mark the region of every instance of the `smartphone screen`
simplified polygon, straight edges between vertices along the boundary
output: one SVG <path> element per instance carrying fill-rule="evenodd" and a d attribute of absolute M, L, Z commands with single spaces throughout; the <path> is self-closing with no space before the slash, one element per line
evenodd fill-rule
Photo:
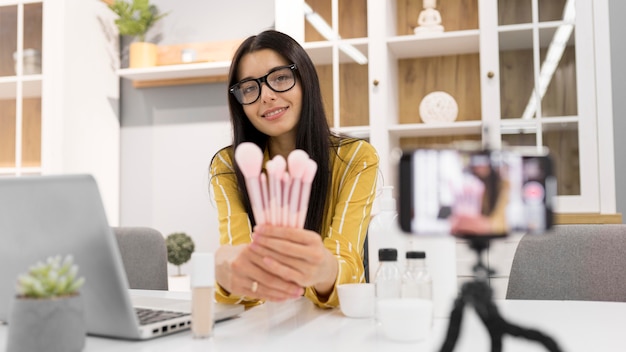
<path fill-rule="evenodd" d="M 470 151 L 451 149 L 420 149 L 403 153 L 400 163 L 399 210 L 399 222 L 403 231 L 416 235 L 429 236 L 442 236 L 451 235 L 459 237 L 481 236 L 502 237 L 514 232 L 542 233 L 552 226 L 553 199 L 556 194 L 556 182 L 553 173 L 551 160 L 547 154 L 526 155 L 512 150 L 486 151 Z"/>

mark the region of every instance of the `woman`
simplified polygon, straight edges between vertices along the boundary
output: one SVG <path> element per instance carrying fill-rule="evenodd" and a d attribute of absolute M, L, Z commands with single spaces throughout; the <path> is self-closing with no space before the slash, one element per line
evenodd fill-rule
<path fill-rule="evenodd" d="M 313 63 L 300 45 L 290 37 L 280 32 L 269 30 L 245 40 L 234 55 L 229 76 L 229 105 L 234 138 L 232 145 L 219 151 L 211 161 L 211 187 L 217 205 L 220 228 L 220 246 L 216 252 L 217 299 L 222 302 L 252 305 L 262 301 L 283 301 L 304 295 L 321 307 L 331 307 L 339 305 L 336 291 L 337 284 L 364 281 L 363 246 L 375 194 L 378 165 L 378 157 L 373 147 L 366 141 L 338 136 L 331 133 L 325 116 L 318 78 Z M 310 200 L 304 229 L 255 224 L 243 177 L 234 160 L 234 150 L 241 142 L 254 142 L 264 151 L 264 163 L 279 154 L 286 158 L 293 149 L 303 149 L 318 166 L 311 190 Z"/>

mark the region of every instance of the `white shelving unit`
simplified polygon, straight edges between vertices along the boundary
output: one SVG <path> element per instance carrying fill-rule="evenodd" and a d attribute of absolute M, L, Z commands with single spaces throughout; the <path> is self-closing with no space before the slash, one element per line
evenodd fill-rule
<path fill-rule="evenodd" d="M 117 32 L 113 24 L 113 14 L 102 2 L 77 0 L 0 0 L 0 30 L 3 34 L 0 44 L 0 156 L 0 175 L 9 176 L 85 173 L 92 174 L 97 180 L 110 223 L 116 225 L 119 217 L 119 120 L 118 115 L 119 79 L 115 71 L 119 59 Z M 14 67 L 13 52 L 20 58 L 26 49 L 37 49 L 41 54 L 41 74 L 25 74 L 23 62 L 18 59 L 16 71 Z M 106 27 L 105 23 L 111 23 L 111 28 Z"/>
<path fill-rule="evenodd" d="M 463 139 L 472 136 L 485 142 L 484 127 L 489 126 L 490 136 L 489 145 L 497 147 L 506 142 L 542 145 L 557 138 L 578 139 L 564 148 L 575 147 L 575 156 L 557 170 L 559 179 L 573 172 L 573 187 L 557 197 L 557 210 L 564 213 L 615 214 L 615 202 L 610 195 L 614 193 L 614 180 L 603 171 L 612 169 L 612 154 L 599 153 L 597 134 L 604 136 L 601 145 L 612 144 L 605 120 L 612 117 L 597 113 L 610 102 L 610 96 L 596 94 L 600 86 L 611 81 L 606 70 L 589 70 L 598 65 L 596 58 L 606 56 L 606 46 L 594 46 L 594 40 L 603 40 L 600 35 L 584 35 L 580 33 L 601 33 L 607 16 L 606 1 L 577 0 L 575 4 L 575 17 L 565 20 L 562 15 L 568 0 L 557 0 L 548 4 L 537 0 L 517 0 L 515 9 L 527 9 L 526 13 L 506 13 L 508 5 L 498 10 L 499 0 L 464 0 L 441 8 L 446 32 L 416 36 L 408 31 L 399 34 L 400 21 L 416 18 L 422 7 L 398 1 L 381 1 L 366 0 L 348 5 L 335 0 L 325 2 L 312 0 L 308 2 L 314 11 L 325 13 L 327 23 L 341 35 L 342 21 L 365 21 L 367 29 L 362 36 L 309 41 L 305 37 L 305 16 L 297 16 L 293 13 L 304 13 L 304 0 L 275 0 L 276 28 L 290 34 L 301 42 L 313 60 L 326 74 L 320 74 L 321 80 L 330 80 L 325 94 L 334 130 L 370 139 L 381 155 L 381 171 L 388 183 L 395 184 L 395 170 L 389 156 L 395 148 L 415 146 L 415 138 Z M 567 24 L 575 28 L 567 43 L 575 52 L 574 67 L 563 68 L 563 74 L 574 74 L 574 113 L 543 115 L 530 119 L 506 116 L 511 93 L 500 89 L 524 85 L 526 80 L 537 82 L 540 74 L 541 60 L 556 32 Z M 477 74 L 474 92 L 458 84 L 459 95 L 472 95 L 459 102 L 479 106 L 455 122 L 435 125 L 422 123 L 417 111 L 407 113 L 407 101 L 400 101 L 403 92 L 407 89 L 405 64 L 414 67 L 452 58 L 460 58 L 477 55 L 480 59 L 470 71 L 444 72 L 440 69 L 433 75 L 451 81 Z M 222 76 L 228 74 L 229 62 L 213 62 L 134 69 L 122 69 L 117 72 L 121 77 L 137 81 L 161 80 L 207 76 Z M 342 96 L 344 87 L 352 83 L 342 76 L 349 65 L 357 64 L 339 48 L 343 45 L 353 46 L 368 58 L 365 71 L 350 78 L 359 77 L 367 86 L 347 98 Z M 506 54 L 526 50 L 532 57 L 529 74 L 512 81 L 500 81 L 507 73 L 500 70 L 507 65 L 520 66 L 517 62 L 504 62 Z M 370 107 L 347 123 L 343 116 L 351 111 L 354 94 L 367 98 Z M 341 18 L 340 6 L 360 6 L 367 6 L 366 19 L 352 16 Z M 456 15 L 467 22 L 466 17 L 476 16 L 476 25 L 457 28 L 444 21 Z M 438 83 L 428 82 L 434 78 L 418 76 L 413 80 L 423 80 L 424 89 L 432 89 Z M 555 149 L 559 160 L 572 151 Z M 572 92 L 573 86 L 560 86 L 552 89 Z M 423 96 L 416 95 L 411 103 L 415 108 Z M 517 94 L 516 99 L 530 99 L 530 94 Z M 569 137 L 558 136 L 572 130 Z M 467 106 L 460 106 L 461 116 Z M 418 75 L 429 71 L 411 72 Z M 458 64 L 457 69 L 468 69 Z"/>
<path fill-rule="evenodd" d="M 498 148 L 503 142 L 535 146 L 549 145 L 556 154 L 559 184 L 568 185 L 557 198 L 557 212 L 581 215 L 600 222 L 615 213 L 613 162 L 611 116 L 606 107 L 611 105 L 611 97 L 602 89 L 610 84 L 610 72 L 602 58 L 610 55 L 606 41 L 608 10 L 607 0 L 576 0 L 574 19 L 564 19 L 563 14 L 567 1 L 516 0 L 515 5 L 496 0 L 462 0 L 439 4 L 446 32 L 417 36 L 409 28 L 421 9 L 419 2 L 364 0 L 349 2 L 307 0 L 313 10 L 325 15 L 325 20 L 342 37 L 323 41 L 316 32 L 311 41 L 305 18 L 294 14 L 304 13 L 304 0 L 275 0 L 276 29 L 286 32 L 301 42 L 318 67 L 324 96 L 328 104 L 327 111 L 334 130 L 369 139 L 379 152 L 381 170 L 385 184 L 396 185 L 394 150 L 441 142 L 473 138 Z M 559 68 L 560 77 L 553 80 L 547 94 L 569 108 L 556 107 L 546 98 L 545 106 L 540 105 L 534 118 L 522 119 L 522 109 L 538 86 L 543 59 L 556 32 L 565 25 L 574 25 L 573 34 L 567 40 L 567 66 Z M 227 74 L 229 63 L 221 63 L 171 66 L 117 71 L 121 77 L 136 80 L 153 80 Z M 441 124 L 422 123 L 416 107 L 429 91 L 455 89 L 460 111 L 458 121 Z M 511 258 L 518 241 L 510 239 L 501 243 L 497 253 L 487 253 L 488 261 L 500 271 L 492 280 L 499 288 L 499 298 L 504 295 Z M 368 63 L 361 68 L 339 48 L 343 45 L 353 46 L 368 58 Z M 345 21 L 359 25 L 366 23 L 363 33 L 345 35 Z M 474 259 L 462 256 L 469 255 L 460 249 L 457 262 L 466 264 Z M 459 270 L 459 281 L 468 280 L 469 270 Z M 367 108 L 354 114 L 355 101 Z M 490 131 L 489 140 L 483 134 L 487 125 Z M 348 11 L 341 6 L 353 6 Z M 514 7 L 516 12 L 505 12 Z"/>

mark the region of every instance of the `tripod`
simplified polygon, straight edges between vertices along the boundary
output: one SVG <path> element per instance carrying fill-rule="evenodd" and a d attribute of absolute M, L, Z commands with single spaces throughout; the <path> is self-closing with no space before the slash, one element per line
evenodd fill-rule
<path fill-rule="evenodd" d="M 523 328 L 508 322 L 500 315 L 496 306 L 492 299 L 492 291 L 487 282 L 489 275 L 492 271 L 483 264 L 481 255 L 484 250 L 488 248 L 490 237 L 469 237 L 470 247 L 477 253 L 478 261 L 474 268 L 475 280 L 464 284 L 455 300 L 451 315 L 446 338 L 441 348 L 440 352 L 452 352 L 458 338 L 465 305 L 470 304 L 475 310 L 490 334 L 491 340 L 491 352 L 502 352 L 502 339 L 505 334 L 536 341 L 544 345 L 550 352 L 558 352 L 562 351 L 556 342 L 550 337 L 537 330 Z"/>

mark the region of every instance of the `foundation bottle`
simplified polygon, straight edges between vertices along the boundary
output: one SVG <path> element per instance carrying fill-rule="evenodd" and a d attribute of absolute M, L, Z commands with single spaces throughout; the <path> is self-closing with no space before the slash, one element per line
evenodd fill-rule
<path fill-rule="evenodd" d="M 192 264 L 191 289 L 192 290 L 191 325 L 192 333 L 194 338 L 206 338 L 213 336 L 214 314 L 214 285 L 215 281 L 214 264 L 214 257 L 213 253 L 192 253 Z"/>

